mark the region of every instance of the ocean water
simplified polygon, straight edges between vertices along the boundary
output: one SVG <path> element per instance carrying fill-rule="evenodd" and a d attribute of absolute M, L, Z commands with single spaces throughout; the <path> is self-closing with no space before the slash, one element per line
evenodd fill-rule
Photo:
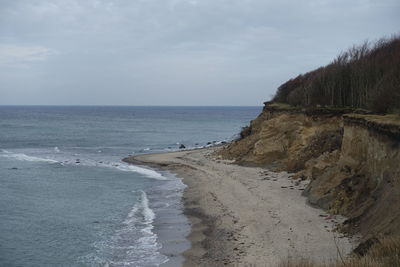
<path fill-rule="evenodd" d="M 182 144 L 189 148 L 205 146 L 208 142 L 233 139 L 243 127 L 261 111 L 261 107 L 75 107 L 53 106 L 0 106 L 0 266 L 179 266 L 183 261 L 181 253 L 191 246 L 185 238 L 190 231 L 189 222 L 182 213 L 181 198 L 185 185 L 171 174 L 139 166 L 129 165 L 120 161 L 124 156 L 135 154 L 174 151 Z"/>

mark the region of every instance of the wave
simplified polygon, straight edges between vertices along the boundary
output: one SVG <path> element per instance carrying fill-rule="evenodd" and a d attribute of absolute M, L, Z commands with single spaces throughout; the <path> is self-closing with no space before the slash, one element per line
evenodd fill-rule
<path fill-rule="evenodd" d="M 135 165 L 121 164 L 111 164 L 111 166 L 106 166 L 109 167 L 113 167 L 119 170 L 124 171 L 129 171 L 139 173 L 151 178 L 161 180 L 167 180 L 167 178 L 161 174 L 153 170 L 141 167 Z"/>
<path fill-rule="evenodd" d="M 0 155 L 0 156 L 9 158 L 13 158 L 22 161 L 39 162 L 58 163 L 60 163 L 57 161 L 52 159 L 36 157 L 34 156 L 29 156 L 25 154 L 21 153 L 13 153 L 6 150 L 2 150 L 2 152 Z"/>
<path fill-rule="evenodd" d="M 155 218 L 155 214 L 149 205 L 149 200 L 146 193 L 141 190 L 137 203 L 133 207 L 123 222 L 123 226 L 118 230 L 114 234 L 110 239 L 92 244 L 96 249 L 96 252 L 83 257 L 84 262 L 88 263 L 93 266 L 158 266 L 168 261 L 168 257 L 158 252 L 162 245 L 157 242 L 158 237 L 153 231 L 153 222 Z"/>
<path fill-rule="evenodd" d="M 132 209 L 129 213 L 127 219 L 123 222 L 126 224 L 136 223 L 140 220 L 143 224 L 147 225 L 151 225 L 155 218 L 155 214 L 151 208 L 149 206 L 149 201 L 147 195 L 144 191 L 140 190 L 141 194 L 140 200 Z"/>
<path fill-rule="evenodd" d="M 167 177 L 163 176 L 162 174 L 150 169 L 145 168 L 134 165 L 132 165 L 122 162 L 110 162 L 98 161 L 81 159 L 79 160 L 73 160 L 65 161 L 62 163 L 67 164 L 76 164 L 82 166 L 96 167 L 100 167 L 116 169 L 121 171 L 138 173 L 150 178 L 160 180 L 168 180 Z"/>
<path fill-rule="evenodd" d="M 23 153 L 16 153 L 5 150 L 4 149 L 0 150 L 0 156 L 8 158 L 11 158 L 22 161 L 39 162 L 55 163 L 59 163 L 64 166 L 67 165 L 74 165 L 94 167 L 100 167 L 116 169 L 122 171 L 129 172 L 133 172 L 141 174 L 149 178 L 160 180 L 168 180 L 165 176 L 151 169 L 146 168 L 128 164 L 121 162 L 96 161 L 92 159 L 78 159 L 67 156 L 67 158 L 63 158 L 63 156 L 56 150 L 60 151 L 56 146 L 53 151 L 59 155 L 53 155 L 56 159 L 45 158 L 43 157 L 30 156 Z"/>

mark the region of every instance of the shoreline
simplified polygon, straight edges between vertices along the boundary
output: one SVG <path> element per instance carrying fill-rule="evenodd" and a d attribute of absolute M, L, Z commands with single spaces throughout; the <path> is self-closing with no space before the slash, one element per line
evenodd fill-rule
<path fill-rule="evenodd" d="M 201 149 L 157 154 L 147 154 L 125 158 L 124 161 L 131 164 L 142 165 L 174 173 L 187 186 L 183 193 L 184 214 L 189 220 L 191 224 L 191 232 L 187 238 L 191 242 L 191 247 L 183 253 L 185 260 L 182 266 L 250 266 L 276 266 L 281 262 L 290 259 L 310 258 L 318 263 L 328 263 L 334 261 L 338 261 L 353 250 L 354 241 L 332 230 L 345 219 L 338 216 L 330 216 L 323 211 L 310 206 L 306 202 L 306 198 L 300 195 L 306 184 L 294 182 L 287 173 L 277 173 L 256 167 L 246 167 L 233 164 L 228 161 L 214 159 L 209 156 L 216 148 Z"/>
<path fill-rule="evenodd" d="M 211 217 L 207 216 L 193 199 L 194 192 L 189 192 L 194 189 L 193 184 L 190 188 L 191 181 L 189 181 L 188 174 L 194 170 L 187 165 L 181 164 L 172 161 L 156 160 L 157 156 L 159 156 L 182 153 L 179 151 L 176 152 L 171 152 L 137 155 L 128 157 L 123 159 L 126 163 L 150 167 L 155 169 L 172 173 L 179 179 L 181 179 L 186 186 L 183 192 L 182 201 L 184 206 L 183 215 L 186 216 L 189 221 L 191 226 L 190 233 L 186 238 L 190 243 L 191 247 L 182 253 L 184 260 L 182 266 L 189 267 L 198 266 L 202 266 L 206 263 L 202 263 L 201 257 L 207 252 L 203 246 L 202 242 L 206 239 L 206 233 L 213 228 L 213 221 Z M 202 149 L 190 150 L 185 150 L 184 152 L 191 151 L 208 150 L 211 148 L 200 148 Z M 163 266 L 168 266 L 169 262 L 160 265 Z"/>

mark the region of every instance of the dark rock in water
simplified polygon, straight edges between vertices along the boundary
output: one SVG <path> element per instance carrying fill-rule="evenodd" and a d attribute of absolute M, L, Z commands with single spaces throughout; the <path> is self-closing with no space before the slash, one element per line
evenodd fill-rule
<path fill-rule="evenodd" d="M 93 221 L 93 223 L 97 223 L 96 224 L 101 222 L 97 221 Z"/>
<path fill-rule="evenodd" d="M 78 159 L 76 159 L 76 163 L 79 164 L 80 162 L 80 160 Z"/>
<path fill-rule="evenodd" d="M 211 142 L 214 144 L 218 142 L 216 141 Z"/>
<path fill-rule="evenodd" d="M 10 169 L 14 170 L 18 170 L 18 168 L 16 167 L 14 167 Z"/>
<path fill-rule="evenodd" d="M 221 144 L 226 144 L 227 142 L 226 141 L 222 141 Z"/>
<path fill-rule="evenodd" d="M 103 163 L 103 161 L 99 161 L 99 163 Z"/>
<path fill-rule="evenodd" d="M 179 146 L 179 149 L 183 149 L 187 147 L 186 146 L 182 144 Z"/>
<path fill-rule="evenodd" d="M 207 145 L 211 145 L 212 143 L 211 142 L 207 142 Z"/>
<path fill-rule="evenodd" d="M 194 144 L 197 146 L 200 144 L 196 143 Z"/>

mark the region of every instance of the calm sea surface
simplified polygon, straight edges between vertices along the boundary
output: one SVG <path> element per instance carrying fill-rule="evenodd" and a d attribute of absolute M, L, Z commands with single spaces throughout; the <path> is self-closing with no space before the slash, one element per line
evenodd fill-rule
<path fill-rule="evenodd" d="M 179 266 L 182 261 L 181 253 L 191 245 L 184 237 L 191 231 L 188 221 L 182 214 L 181 194 L 185 186 L 174 175 L 124 163 L 120 160 L 127 155 L 177 150 L 181 143 L 190 148 L 203 146 L 212 141 L 230 140 L 251 120 L 259 114 L 261 107 L 114 107 L 0 106 L 0 266 L 158 266 L 163 263 L 167 266 Z"/>

